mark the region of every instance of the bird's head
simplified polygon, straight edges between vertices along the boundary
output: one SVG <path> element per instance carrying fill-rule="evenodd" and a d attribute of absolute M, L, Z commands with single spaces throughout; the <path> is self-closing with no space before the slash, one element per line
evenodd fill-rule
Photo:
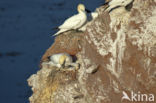
<path fill-rule="evenodd" d="M 81 13 L 79 12 L 84 12 L 85 10 L 85 6 L 83 4 L 79 4 L 77 8 L 78 12 Z"/>

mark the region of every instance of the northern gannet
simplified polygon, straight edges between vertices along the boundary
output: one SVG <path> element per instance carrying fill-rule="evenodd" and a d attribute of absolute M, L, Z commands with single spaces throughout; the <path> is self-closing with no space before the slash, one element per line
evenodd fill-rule
<path fill-rule="evenodd" d="M 66 31 L 73 30 L 77 30 L 87 22 L 87 18 L 85 6 L 83 4 L 79 4 L 77 7 L 78 14 L 75 15 L 67 19 L 62 25 L 58 27 L 59 31 L 52 36 L 54 36 L 58 35 Z"/>
<path fill-rule="evenodd" d="M 53 55 L 49 57 L 49 61 L 50 59 L 49 64 L 50 64 L 59 68 L 62 67 L 64 68 L 66 65 L 72 63 L 73 61 L 72 57 L 68 54 L 66 53 L 59 53 L 57 54 L 53 54 Z"/>
<path fill-rule="evenodd" d="M 48 68 L 51 67 L 56 67 L 60 69 L 69 70 L 74 70 L 75 68 L 75 70 L 79 69 L 79 65 L 80 67 L 79 63 L 75 62 L 74 64 L 72 56 L 67 53 L 57 53 L 59 54 L 54 54 L 48 57 L 49 61 L 44 62 L 43 61 L 42 66 L 48 66 Z"/>
<path fill-rule="evenodd" d="M 111 0 L 110 2 L 106 2 L 104 5 L 108 4 L 108 8 L 107 6 L 106 11 L 110 12 L 111 11 L 116 8 L 121 7 L 125 7 L 133 2 L 135 0 Z"/>

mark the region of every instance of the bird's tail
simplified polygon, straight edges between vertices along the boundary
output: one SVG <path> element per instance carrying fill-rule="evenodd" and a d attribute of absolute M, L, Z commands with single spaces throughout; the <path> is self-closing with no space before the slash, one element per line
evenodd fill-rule
<path fill-rule="evenodd" d="M 105 9 L 104 10 L 108 9 L 109 5 L 109 2 L 105 2 L 104 4 L 100 5 L 101 6 Z"/>
<path fill-rule="evenodd" d="M 60 30 L 56 33 L 53 35 L 51 36 L 55 36 L 60 34 L 66 31 L 69 31 L 65 29 L 62 29 Z"/>
<path fill-rule="evenodd" d="M 105 2 L 105 3 L 100 6 L 103 6 L 110 4 L 108 3 L 110 2 Z"/>
<path fill-rule="evenodd" d="M 108 9 L 107 7 L 105 11 L 108 11 L 109 13 L 115 9 L 121 7 L 120 5 L 112 5 L 108 7 Z"/>
<path fill-rule="evenodd" d="M 59 27 L 53 27 L 52 30 L 59 30 Z"/>

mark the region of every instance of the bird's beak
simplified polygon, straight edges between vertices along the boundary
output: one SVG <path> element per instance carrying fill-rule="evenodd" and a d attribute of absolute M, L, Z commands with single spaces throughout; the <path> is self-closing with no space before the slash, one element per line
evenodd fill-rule
<path fill-rule="evenodd" d="M 63 67 L 61 68 L 65 68 L 65 60 L 61 66 Z"/>
<path fill-rule="evenodd" d="M 91 11 L 87 9 L 84 10 L 88 13 L 91 13 Z"/>

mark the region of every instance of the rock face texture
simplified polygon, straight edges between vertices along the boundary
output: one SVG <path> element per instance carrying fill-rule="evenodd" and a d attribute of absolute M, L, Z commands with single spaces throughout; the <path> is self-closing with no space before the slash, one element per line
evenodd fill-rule
<path fill-rule="evenodd" d="M 99 16 L 88 25 L 86 32 L 78 32 L 70 31 L 56 37 L 55 42 L 46 52 L 43 56 L 41 63 L 47 61 L 47 57 L 53 54 L 57 53 L 66 52 L 76 57 L 76 62 L 80 63 L 80 68 L 77 70 L 58 70 L 58 68 L 48 65 L 41 65 L 41 69 L 37 73 L 32 75 L 28 80 L 28 84 L 32 87 L 33 94 L 29 99 L 31 103 L 125 103 L 138 102 L 146 103 L 150 101 L 156 101 L 153 97 L 156 96 L 156 0 L 134 0 L 134 2 L 128 7 L 128 11 L 121 7 L 116 9 L 109 13 L 104 11 L 104 7 L 100 7 L 96 10 L 99 12 Z M 125 92 L 130 100 L 122 98 Z M 132 94 L 136 94 L 135 98 L 132 98 Z M 142 94 L 146 94 L 143 97 Z"/>

